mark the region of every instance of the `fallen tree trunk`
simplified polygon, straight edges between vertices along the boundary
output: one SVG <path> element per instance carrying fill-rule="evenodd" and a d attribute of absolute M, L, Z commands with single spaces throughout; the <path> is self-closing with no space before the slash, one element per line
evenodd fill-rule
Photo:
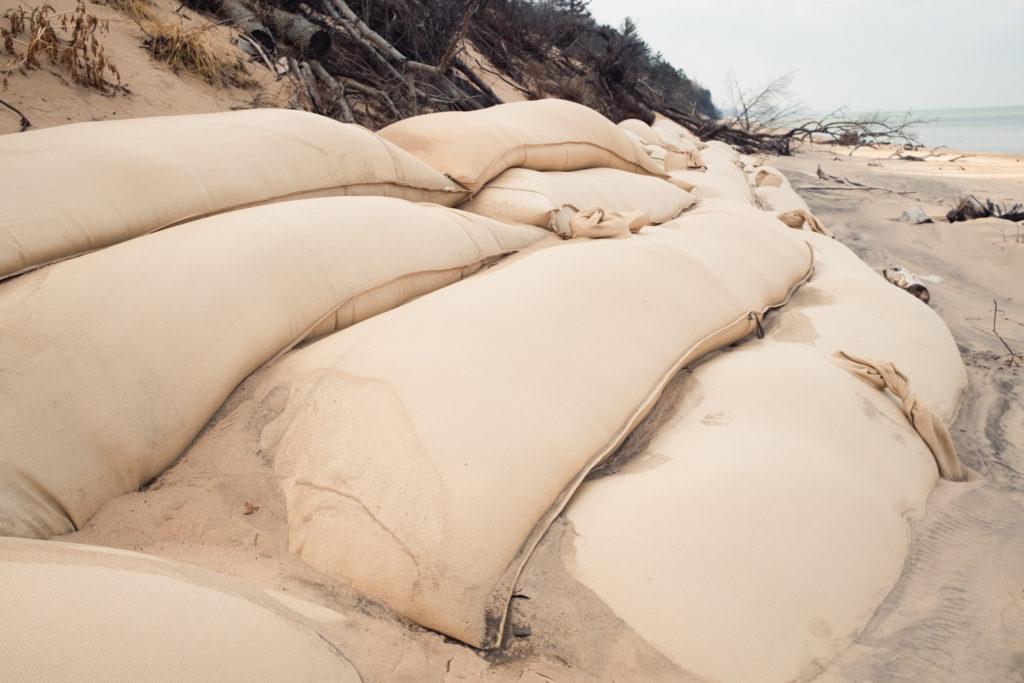
<path fill-rule="evenodd" d="M 238 0 L 192 0 L 188 4 L 194 9 L 206 11 L 220 16 L 229 21 L 241 31 L 257 41 L 263 49 L 272 54 L 276 53 L 276 47 L 274 37 L 270 31 L 255 14 Z"/>
<path fill-rule="evenodd" d="M 323 57 L 329 52 L 332 43 L 329 31 L 315 24 L 304 17 L 277 9 L 272 9 L 267 14 L 267 19 L 279 39 L 300 51 L 303 56 L 309 59 L 319 59 Z"/>

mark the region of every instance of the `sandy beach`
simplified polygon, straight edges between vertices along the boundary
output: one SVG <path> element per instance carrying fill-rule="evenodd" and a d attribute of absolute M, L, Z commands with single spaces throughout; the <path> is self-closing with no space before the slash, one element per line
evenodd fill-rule
<path fill-rule="evenodd" d="M 296 551 L 294 513 L 282 456 L 325 420 L 299 399 L 329 383 L 314 376 L 306 345 L 258 369 L 240 383 L 172 465 L 139 489 L 111 498 L 78 530 L 52 540 L 143 553 L 191 566 L 196 580 L 243 595 L 317 635 L 365 681 L 656 681 L 703 680 L 900 681 L 1019 680 L 1024 677 L 1024 277 L 1024 227 L 994 218 L 949 224 L 945 214 L 967 195 L 1009 206 L 1024 200 L 1024 156 L 936 150 L 813 144 L 788 157 L 756 157 L 756 165 L 778 168 L 822 224 L 879 276 L 890 263 L 906 267 L 929 288 L 931 309 L 948 328 L 967 373 L 967 389 L 948 427 L 968 480 L 960 483 L 939 478 L 927 449 L 920 443 L 894 448 L 891 460 L 881 447 L 863 460 L 893 480 L 879 483 L 897 512 L 891 514 L 872 488 L 867 494 L 846 463 L 820 465 L 840 493 L 804 499 L 806 522 L 822 504 L 822 519 L 862 536 L 836 551 L 824 520 L 801 537 L 801 521 L 766 512 L 763 527 L 725 514 L 702 522 L 706 542 L 759 548 L 728 567 L 751 594 L 785 585 L 771 576 L 793 577 L 787 556 L 772 556 L 773 542 L 798 544 L 816 591 L 848 593 L 794 612 L 820 616 L 784 634 L 763 631 L 784 610 L 702 598 L 699 584 L 692 588 L 692 604 L 614 606 L 607 580 L 587 573 L 588 557 L 599 557 L 594 508 L 622 525 L 627 538 L 660 538 L 653 526 L 630 528 L 635 508 L 603 510 L 591 499 L 614 478 L 673 476 L 660 434 L 678 423 L 727 424 L 730 416 L 698 414 L 700 382 L 730 353 L 784 346 L 797 358 L 815 348 L 781 322 L 790 302 L 800 312 L 826 302 L 801 297 L 799 286 L 808 284 L 798 257 L 774 286 L 784 294 L 757 303 L 757 310 L 785 303 L 762 318 L 767 341 L 748 335 L 692 362 L 658 388 L 662 396 L 635 430 L 582 484 L 582 494 L 548 507 L 550 527 L 527 528 L 536 547 L 515 574 L 500 648 L 479 650 L 416 622 L 329 572 L 317 570 Z M 294 84 L 252 61 L 247 66 L 258 87 L 218 89 L 155 64 L 140 46 L 144 36 L 139 24 L 107 6 L 89 6 L 114 26 L 106 46 L 130 91 L 104 95 L 67 85 L 52 69 L 12 75 L 2 96 L 40 129 L 67 123 L 294 105 Z M 894 401 L 858 385 L 859 419 L 876 420 L 890 444 L 917 439 Z M 774 470 L 765 464 L 760 480 L 738 469 L 732 495 L 758 490 L 760 481 L 772 481 L 779 491 L 821 463 L 795 456 Z M 675 547 L 667 574 L 678 588 L 697 577 L 722 578 L 715 565 L 702 566 L 696 545 Z M 541 251 L 562 248 L 558 238 L 532 227 L 539 234 L 516 244 L 520 252 L 482 274 L 506 276 Z M 851 259 L 816 235 L 808 246 L 819 258 L 819 271 L 842 270 Z M 700 616 L 668 635 L 687 639 L 701 655 L 685 661 L 686 650 L 648 635 L 690 613 Z M 423 437 L 392 422 L 377 425 L 381 449 Z M 727 665 L 769 658 L 773 636 L 790 657 L 760 671 Z M 227 57 L 243 59 L 231 30 L 218 26 L 209 37 Z M 498 547 L 499 539 L 477 529 L 463 564 Z M 715 201 L 691 198 L 680 219 L 706 223 Z M 510 247 L 468 257 L 465 276 L 514 249 Z M 707 488 L 686 489 L 693 499 L 715 493 L 714 462 L 707 460 Z M 752 614 L 727 647 L 711 637 Z M 418 482 L 441 476 L 411 459 L 406 469 Z M 914 225 L 899 218 L 910 208 L 920 207 L 934 222 Z M 0 132 L 17 135 L 17 115 L 2 109 Z M 608 353 L 626 364 L 640 342 L 623 334 L 630 347 Z M 0 295 L 19 291 L 16 277 L 0 285 Z M 674 245 L 669 229 L 643 228 Z M 572 351 L 552 343 L 552 357 L 569 358 Z M 820 538 L 828 550 L 806 547 L 804 538 Z M 178 4 L 158 0 L 158 12 L 171 13 Z M 849 508 L 823 508 L 848 494 Z M 406 297 L 429 312 L 419 291 Z M 343 352 L 329 348 L 320 355 L 332 361 Z M 685 524 L 668 521 L 663 538 Z M 413 410 L 397 399 L 396 415 Z M 743 500 L 722 509 L 747 511 Z M 429 518 L 436 508 L 407 512 Z M 369 325 L 367 337 L 388 339 Z M 761 510 L 780 498 L 765 494 Z M 344 551 L 360 556 L 359 540 Z M 504 475 L 511 482 L 526 465 Z M 769 558 L 759 568 L 749 558 Z M 75 3 L 55 2 L 58 12 Z M 0 0 L 0 12 L 16 4 Z M 780 439 L 779 454 L 792 450 Z"/>
<path fill-rule="evenodd" d="M 786 172 L 814 210 L 844 242 L 877 270 L 898 262 L 927 279 L 932 305 L 953 333 L 968 371 L 969 388 L 951 432 L 963 463 L 971 470 L 968 484 L 940 483 L 929 499 L 928 515 L 914 527 L 915 538 L 900 581 L 853 644 L 823 670 L 820 680 L 964 680 L 974 678 L 1009 681 L 1021 675 L 1020 643 L 1024 637 L 1024 596 L 1020 575 L 1024 501 L 1021 495 L 1024 449 L 1020 353 L 1024 329 L 1024 284 L 1018 272 L 1023 245 L 1011 226 L 943 222 L 943 214 L 969 193 L 1002 203 L 1018 201 L 1024 188 L 1020 156 L 946 152 L 922 162 L 890 159 L 891 150 L 861 150 L 851 158 L 842 148 L 806 150 L 794 158 L 772 160 Z M 828 173 L 886 190 L 816 189 L 836 185 L 817 180 L 818 166 Z M 937 222 L 914 226 L 897 220 L 906 207 L 922 206 Z M 992 325 L 1017 355 L 1013 357 L 994 332 Z"/>

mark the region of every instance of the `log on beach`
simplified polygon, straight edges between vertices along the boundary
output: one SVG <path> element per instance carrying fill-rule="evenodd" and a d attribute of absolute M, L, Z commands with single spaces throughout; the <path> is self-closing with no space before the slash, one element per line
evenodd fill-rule
<path fill-rule="evenodd" d="M 930 294 L 926 286 L 911 271 L 904 267 L 896 264 L 891 264 L 885 268 L 883 273 L 886 280 L 912 294 L 925 303 L 929 303 L 930 299 Z"/>
<path fill-rule="evenodd" d="M 318 59 L 326 55 L 331 47 L 331 37 L 328 31 L 305 18 L 279 9 L 271 9 L 267 15 L 267 19 L 279 40 L 298 49 L 307 58 Z"/>

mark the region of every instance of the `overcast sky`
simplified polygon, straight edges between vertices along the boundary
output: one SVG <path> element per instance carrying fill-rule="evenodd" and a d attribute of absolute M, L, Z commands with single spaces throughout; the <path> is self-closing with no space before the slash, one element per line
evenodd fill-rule
<path fill-rule="evenodd" d="M 792 90 L 798 101 L 815 110 L 831 110 L 845 105 L 856 111 L 931 109 L 1024 105 L 1024 0 L 591 0 L 590 11 L 599 22 L 618 27 L 626 16 L 633 18 L 648 46 L 710 90 L 719 109 L 731 106 L 726 80 L 730 68 L 745 87 L 762 85 L 788 72 L 793 72 Z"/>

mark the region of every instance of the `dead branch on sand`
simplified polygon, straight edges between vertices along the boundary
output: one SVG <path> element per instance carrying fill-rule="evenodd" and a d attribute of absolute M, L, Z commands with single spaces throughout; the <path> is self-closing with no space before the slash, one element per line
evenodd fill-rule
<path fill-rule="evenodd" d="M 0 100 L 0 104 L 6 107 L 17 114 L 20 118 L 20 127 L 19 132 L 23 132 L 32 125 L 24 114 L 16 108 L 3 100 Z"/>
<path fill-rule="evenodd" d="M 820 191 L 841 190 L 871 190 L 888 192 L 903 196 L 916 194 L 916 191 L 899 191 L 883 187 L 866 185 L 849 179 L 844 177 L 835 176 L 823 171 L 819 164 L 817 171 L 817 175 L 819 179 L 834 182 L 848 187 L 820 186 L 807 186 L 798 188 L 801 190 L 816 190 Z"/>
<path fill-rule="evenodd" d="M 993 317 L 992 332 L 1000 341 L 1007 350 L 1009 354 L 1008 358 L 1004 360 L 1011 368 L 1015 365 L 1020 365 L 1022 360 L 1024 360 L 1024 355 L 1013 350 L 1002 336 L 998 333 L 996 325 L 998 312 L 999 312 L 997 300 L 993 299 L 994 308 Z"/>

